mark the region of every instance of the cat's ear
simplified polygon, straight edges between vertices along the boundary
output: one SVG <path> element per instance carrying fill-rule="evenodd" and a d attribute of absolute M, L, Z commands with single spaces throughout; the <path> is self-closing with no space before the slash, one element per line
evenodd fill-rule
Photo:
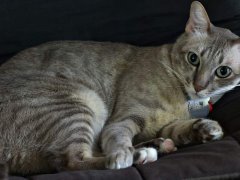
<path fill-rule="evenodd" d="M 190 15 L 189 19 L 185 28 L 185 30 L 187 33 L 202 32 L 206 32 L 210 31 L 211 23 L 208 16 L 206 11 L 202 4 L 200 2 L 196 1 L 195 1 L 193 2 L 192 2 L 190 10 Z"/>
<path fill-rule="evenodd" d="M 240 45 L 240 38 L 239 38 L 232 40 L 231 43 L 233 45 Z"/>
<path fill-rule="evenodd" d="M 236 39 L 230 41 L 230 45 L 233 47 L 237 47 L 237 48 L 239 51 L 240 53 L 240 38 Z"/>

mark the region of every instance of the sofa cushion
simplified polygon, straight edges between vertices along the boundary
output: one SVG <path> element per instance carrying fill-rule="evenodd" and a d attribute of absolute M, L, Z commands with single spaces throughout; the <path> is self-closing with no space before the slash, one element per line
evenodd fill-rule
<path fill-rule="evenodd" d="M 0 55 L 14 53 L 31 46 L 40 44 L 47 41 L 56 40 L 87 40 L 125 42 L 138 45 L 157 45 L 174 41 L 179 34 L 183 32 L 186 23 L 189 15 L 189 8 L 192 0 L 144 0 L 140 1 L 136 0 L 117 0 L 113 1 L 107 0 L 83 0 L 79 1 L 75 0 L 26 0 L 22 1 L 16 0 L 2 2 L 0 8 Z M 229 28 L 240 35 L 239 19 L 240 11 L 240 1 L 236 0 L 212 0 L 210 1 L 200 0 L 206 8 L 210 17 L 214 24 Z"/>
<path fill-rule="evenodd" d="M 0 56 L 0 67 L 1 65 L 1 64 L 5 62 L 13 56 L 13 54 L 7 54 L 9 55 L 4 55 Z"/>
<path fill-rule="evenodd" d="M 222 140 L 180 149 L 176 152 L 162 157 L 157 161 L 155 162 L 119 170 L 94 170 L 84 171 L 66 172 L 62 172 L 55 174 L 45 174 L 26 177 L 26 179 L 37 180 L 79 180 L 77 179 L 86 180 L 118 180 L 122 179 L 127 180 L 146 180 L 169 179 L 174 179 L 174 180 L 199 178 L 214 179 L 227 179 L 240 178 L 240 148 L 239 144 L 233 137 L 227 136 Z M 20 177 L 11 177 L 10 180 L 24 180 Z"/>
<path fill-rule="evenodd" d="M 42 175 L 34 176 L 31 177 L 32 180 L 51 180 L 55 179 L 60 180 L 103 180 L 120 180 L 127 179 L 136 180 L 140 180 L 141 178 L 141 176 L 137 170 L 137 169 L 131 167 L 131 168 L 124 169 L 118 170 L 96 170 L 84 171 L 64 172 L 59 173 L 55 174 Z"/>
<path fill-rule="evenodd" d="M 238 87 L 233 90 L 225 94 L 221 99 L 221 100 L 214 104 L 213 109 L 214 111 L 210 114 L 210 118 L 213 119 L 218 120 L 218 121 L 224 128 L 225 132 L 229 134 L 232 134 L 240 130 L 240 87 Z"/>
<path fill-rule="evenodd" d="M 219 177 L 235 177 L 238 173 L 238 177 L 240 177 L 240 147 L 237 141 L 232 138 L 228 136 L 223 139 L 223 140 L 200 145 L 198 145 L 178 150 L 177 152 L 170 155 L 165 156 L 161 158 L 156 162 L 145 165 L 142 165 L 137 167 L 141 173 L 144 178 L 149 180 L 164 179 L 183 179 L 194 178 L 213 177 L 217 175 Z"/>

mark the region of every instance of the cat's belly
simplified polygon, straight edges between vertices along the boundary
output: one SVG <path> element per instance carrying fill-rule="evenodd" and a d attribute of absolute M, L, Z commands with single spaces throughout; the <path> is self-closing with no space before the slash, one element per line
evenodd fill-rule
<path fill-rule="evenodd" d="M 136 136 L 134 140 L 134 144 L 144 141 L 150 140 L 157 137 L 159 131 L 165 126 L 174 121 L 179 120 L 186 120 L 190 119 L 190 115 L 188 109 L 187 103 L 185 104 L 175 104 L 175 105 L 164 110 L 162 109 L 157 109 L 151 112 L 151 115 L 146 120 L 146 126 L 143 132 Z"/>
<path fill-rule="evenodd" d="M 55 165 L 54 158 L 66 152 L 72 144 L 78 144 L 80 148 L 83 143 L 88 144 L 94 144 L 104 124 L 108 114 L 104 103 L 96 93 L 90 90 L 81 89 L 75 84 L 52 77 L 38 76 L 25 77 L 17 78 L 16 75 L 15 81 L 23 82 L 24 86 L 21 86 L 14 82 L 6 84 L 4 89 L 0 89 L 0 119 L 0 160 L 8 164 L 10 173 L 19 173 L 23 174 L 49 172 L 53 169 L 51 166 Z M 14 93 L 9 90 L 15 89 Z M 50 157 L 52 154 L 53 158 Z"/>

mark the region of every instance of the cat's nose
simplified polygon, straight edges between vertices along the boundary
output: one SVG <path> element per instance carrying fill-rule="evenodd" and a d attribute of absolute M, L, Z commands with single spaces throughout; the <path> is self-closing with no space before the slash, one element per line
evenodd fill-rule
<path fill-rule="evenodd" d="M 205 89 L 205 87 L 199 84 L 195 83 L 194 86 L 194 88 L 196 92 L 197 93 Z"/>

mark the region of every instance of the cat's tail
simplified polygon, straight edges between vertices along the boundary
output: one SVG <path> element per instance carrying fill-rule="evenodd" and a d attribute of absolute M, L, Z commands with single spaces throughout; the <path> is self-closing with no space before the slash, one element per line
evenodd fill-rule
<path fill-rule="evenodd" d="M 95 157 L 93 158 L 92 158 L 88 160 L 79 162 L 79 166 L 77 167 L 80 169 L 67 169 L 70 170 L 102 170 L 106 169 L 105 166 L 105 162 L 106 158 L 104 157 Z M 0 163 L 0 180 L 6 180 L 10 179 L 8 178 L 9 176 L 8 171 L 8 167 L 6 163 Z"/>
<path fill-rule="evenodd" d="M 91 157 L 93 158 L 86 159 L 82 161 L 79 161 L 77 165 L 78 166 L 72 167 L 74 168 L 68 167 L 67 171 L 68 170 L 103 170 L 107 169 L 105 167 L 106 157 Z"/>

